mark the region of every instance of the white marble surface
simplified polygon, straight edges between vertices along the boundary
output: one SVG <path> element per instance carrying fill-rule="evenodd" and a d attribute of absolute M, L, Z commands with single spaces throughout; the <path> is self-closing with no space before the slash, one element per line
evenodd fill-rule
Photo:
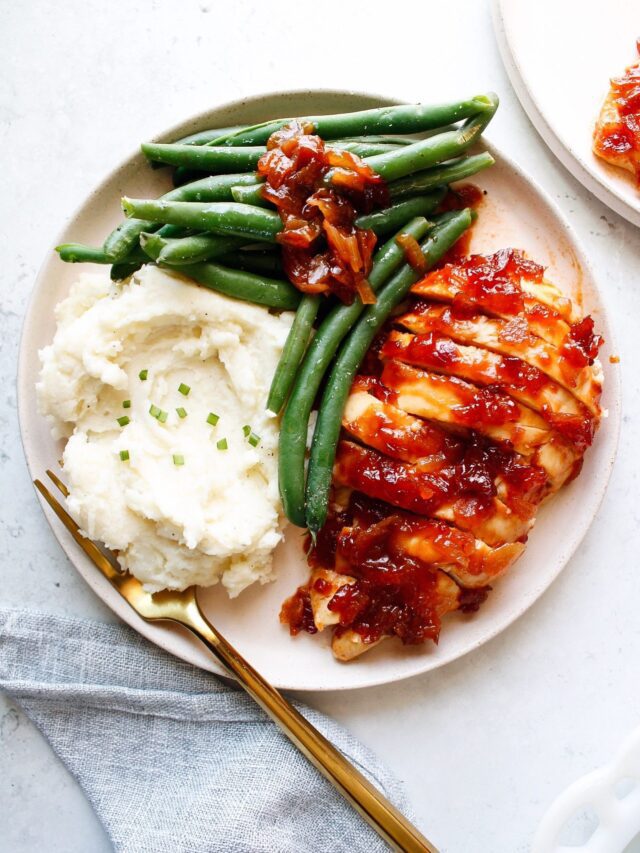
<path fill-rule="evenodd" d="M 545 149 L 517 102 L 499 60 L 486 0 L 463 0 L 438 6 L 407 0 L 390 15 L 390 6 L 329 1 L 316 5 L 198 0 L 68 0 L 64 3 L 30 0 L 0 4 L 0 135 L 3 181 L 0 209 L 2 303 L 0 441 L 2 602 L 103 619 L 112 618 L 73 572 L 46 525 L 27 476 L 18 434 L 14 376 L 21 321 L 36 269 L 61 225 L 97 181 L 142 139 L 211 104 L 270 89 L 330 86 L 383 92 L 412 101 L 496 89 L 503 101 L 490 138 L 521 163 L 559 203 L 588 249 L 616 327 L 622 364 L 625 412 L 619 455 L 607 496 L 587 538 L 559 580 L 517 624 L 478 651 L 440 671 L 397 685 L 354 693 L 306 696 L 308 701 L 341 721 L 382 756 L 406 783 L 425 831 L 445 852 L 510 853 L 528 850 L 537 822 L 556 794 L 574 779 L 605 761 L 640 719 L 640 689 L 637 674 L 640 642 L 638 554 L 640 512 L 636 498 L 640 467 L 638 377 L 634 369 L 640 360 L 640 234 L 586 193 Z M 8 699 L 0 707 L 0 850 L 23 853 L 46 848 L 51 853 L 109 850 L 108 840 L 77 787 L 34 728 Z"/>

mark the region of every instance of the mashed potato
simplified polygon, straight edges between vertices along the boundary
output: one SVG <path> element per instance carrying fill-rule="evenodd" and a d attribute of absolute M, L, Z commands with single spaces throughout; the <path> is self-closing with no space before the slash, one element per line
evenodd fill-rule
<path fill-rule="evenodd" d="M 180 277 L 149 265 L 136 274 L 128 285 L 111 285 L 103 275 L 83 274 L 57 309 L 57 330 L 52 344 L 41 351 L 42 370 L 37 387 L 40 410 L 49 420 L 55 437 L 68 438 L 63 456 L 65 477 L 70 489 L 69 508 L 87 535 L 118 551 L 121 566 L 139 578 L 150 591 L 222 582 L 232 597 L 257 580 L 264 582 L 272 578 L 272 552 L 282 537 L 283 523 L 277 489 L 277 421 L 264 410 L 268 389 L 292 319 L 290 312 L 275 317 L 267 309 L 230 299 L 186 282 Z M 212 412 L 218 419 L 214 425 L 206 420 Z M 181 384 L 190 388 L 186 395 L 179 390 Z"/>

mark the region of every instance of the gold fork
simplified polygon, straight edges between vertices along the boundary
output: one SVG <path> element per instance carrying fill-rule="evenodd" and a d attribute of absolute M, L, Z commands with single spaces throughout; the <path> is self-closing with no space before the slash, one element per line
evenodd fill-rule
<path fill-rule="evenodd" d="M 438 853 L 435 847 L 319 732 L 272 686 L 256 671 L 210 623 L 199 608 L 195 586 L 181 592 L 168 590 L 153 594 L 147 593 L 137 579 L 120 571 L 98 546 L 80 532 L 78 525 L 40 480 L 34 480 L 35 486 L 86 554 L 134 610 L 147 622 L 168 621 L 184 626 L 200 639 L 223 666 L 264 710 L 290 740 L 351 804 L 382 838 L 395 849 L 400 851 Z M 46 474 L 66 498 L 69 494 L 66 486 L 51 470 Z"/>

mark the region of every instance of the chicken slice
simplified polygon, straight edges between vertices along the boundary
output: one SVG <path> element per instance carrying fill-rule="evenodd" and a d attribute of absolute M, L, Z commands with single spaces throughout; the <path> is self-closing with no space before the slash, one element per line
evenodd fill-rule
<path fill-rule="evenodd" d="M 411 529 L 398 531 L 393 543 L 396 549 L 424 562 L 433 564 L 451 576 L 459 585 L 469 588 L 476 588 L 486 586 L 503 574 L 524 551 L 525 545 L 521 542 L 507 543 L 493 548 L 479 539 L 472 540 L 472 551 L 464 554 L 456 554 L 453 548 L 448 555 L 442 552 L 442 548 L 435 544 L 433 530 L 427 523 L 422 525 L 416 525 Z"/>
<path fill-rule="evenodd" d="M 419 463 L 421 472 L 434 473 L 453 458 L 458 458 L 464 450 L 464 442 L 442 428 L 413 416 L 386 401 L 378 399 L 356 380 L 347 401 L 343 414 L 342 425 L 352 436 L 387 455 L 408 462 Z"/>
<path fill-rule="evenodd" d="M 429 518 L 406 514 L 397 514 L 388 539 L 389 546 L 395 555 L 408 555 L 431 567 L 444 571 L 453 576 L 458 583 L 466 588 L 478 588 L 486 585 L 502 573 L 523 552 L 525 545 L 520 542 L 491 547 L 468 532 L 437 518 Z M 348 574 L 351 570 L 349 544 L 350 538 L 361 528 L 357 527 L 344 527 L 339 538 L 340 544 L 336 552 L 336 571 Z"/>
<path fill-rule="evenodd" d="M 573 395 L 557 383 L 551 380 L 538 368 L 528 364 L 519 358 L 472 346 L 460 344 L 450 338 L 431 333 L 417 336 L 392 330 L 380 352 L 381 357 L 388 359 L 394 358 L 408 364 L 428 369 L 432 372 L 456 376 L 478 385 L 499 385 L 515 399 L 538 412 L 564 413 L 592 420 L 591 414 Z"/>
<path fill-rule="evenodd" d="M 376 451 L 348 441 L 340 441 L 334 467 L 334 478 L 337 483 L 348 486 L 373 498 L 421 515 L 445 520 L 473 533 L 477 537 L 491 545 L 499 545 L 525 538 L 532 524 L 534 505 L 526 515 L 517 514 L 496 497 L 480 500 L 480 496 L 451 493 L 451 485 L 443 478 L 421 472 L 416 466 L 390 459 Z"/>
<path fill-rule="evenodd" d="M 516 316 L 510 320 L 491 318 L 481 315 L 463 316 L 454 314 L 450 309 L 440 306 L 420 305 L 417 309 L 398 318 L 398 322 L 416 334 L 438 333 L 446 335 L 458 342 L 484 348 L 500 354 L 519 358 L 548 376 L 574 395 L 598 418 L 600 412 L 599 403 L 602 387 L 599 371 L 591 366 L 578 367 L 562 355 L 562 351 L 531 333 L 525 318 Z"/>
<path fill-rule="evenodd" d="M 451 465 L 465 462 L 469 445 L 460 435 L 455 436 L 440 427 L 409 414 L 385 400 L 378 399 L 357 380 L 346 404 L 342 425 L 347 432 L 362 443 L 398 460 L 415 464 L 421 473 L 435 473 Z M 538 503 L 549 489 L 557 488 L 555 481 L 551 482 L 545 468 L 534 460 L 527 463 L 524 458 L 513 452 L 509 461 L 512 472 L 518 475 L 519 492 L 523 489 L 524 480 L 528 480 L 528 488 L 514 500 L 509 482 L 499 475 L 495 480 L 497 496 L 510 507 L 523 500 Z M 562 475 L 566 479 L 574 462 L 574 456 L 571 452 L 564 458 Z M 553 458 L 546 463 L 552 464 Z"/>
<path fill-rule="evenodd" d="M 469 425 L 469 414 L 482 392 L 456 378 L 434 375 L 393 360 L 386 363 L 382 375 L 382 380 L 387 387 L 395 392 L 397 406 L 409 413 L 447 424 L 470 427 L 498 443 L 508 443 L 532 465 L 541 466 L 555 490 L 570 477 L 579 454 L 557 434 L 550 430 L 548 425 L 538 414 L 514 402 L 516 420 L 493 424 L 478 419 Z"/>
<path fill-rule="evenodd" d="M 383 640 L 387 639 L 391 635 L 385 635 L 374 641 L 366 641 L 362 635 L 352 629 L 348 629 L 342 632 L 335 632 L 332 638 L 331 647 L 335 658 L 343 662 L 347 662 L 356 658 L 380 644 Z"/>
<path fill-rule="evenodd" d="M 417 296 L 439 302 L 469 304 L 490 314 L 508 319 L 516 315 L 527 315 L 536 328 L 536 333 L 545 339 L 549 335 L 555 338 L 558 335 L 565 336 L 569 329 L 569 325 L 579 319 L 571 300 L 564 296 L 556 286 L 547 280 L 532 280 L 524 276 L 515 277 L 512 283 L 512 288 L 520 297 L 520 303 L 513 299 L 514 310 L 508 310 L 509 305 L 501 306 L 490 291 L 487 295 L 471 291 L 465 275 L 465 264 L 447 264 L 440 269 L 432 272 L 412 287 L 412 293 Z"/>
<path fill-rule="evenodd" d="M 360 656 L 391 636 L 387 634 L 374 641 L 367 641 L 359 632 L 349 628 L 345 630 L 338 630 L 334 633 L 331 644 L 333 653 L 338 660 L 346 662 Z M 457 583 L 445 573 L 438 571 L 436 581 L 436 612 L 440 618 L 446 614 L 458 608 L 461 596 L 461 590 Z"/>
<path fill-rule="evenodd" d="M 396 405 L 407 412 L 442 423 L 472 429 L 498 442 L 509 442 L 517 452 L 527 457 L 531 456 L 535 448 L 550 439 L 550 427 L 538 414 L 516 402 L 503 393 L 492 389 L 479 389 L 457 377 L 443 376 L 413 367 L 396 360 L 385 362 L 381 381 L 396 394 Z"/>
<path fill-rule="evenodd" d="M 314 569 L 311 574 L 309 585 L 309 597 L 315 625 L 318 631 L 323 631 L 326 627 L 338 624 L 340 620 L 339 612 L 329 610 L 329 604 L 338 590 L 344 586 L 354 584 L 356 579 L 346 574 L 342 574 L 329 569 Z"/>

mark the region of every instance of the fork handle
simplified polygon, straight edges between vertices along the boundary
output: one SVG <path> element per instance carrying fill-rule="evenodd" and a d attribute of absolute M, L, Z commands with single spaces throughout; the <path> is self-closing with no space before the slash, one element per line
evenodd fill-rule
<path fill-rule="evenodd" d="M 269 683 L 257 672 L 209 622 L 194 599 L 193 604 L 187 609 L 188 619 L 180 622 L 197 636 L 280 728 L 287 737 L 351 804 L 382 838 L 395 849 L 408 853 L 439 853 L 436 849 L 350 762 Z"/>

